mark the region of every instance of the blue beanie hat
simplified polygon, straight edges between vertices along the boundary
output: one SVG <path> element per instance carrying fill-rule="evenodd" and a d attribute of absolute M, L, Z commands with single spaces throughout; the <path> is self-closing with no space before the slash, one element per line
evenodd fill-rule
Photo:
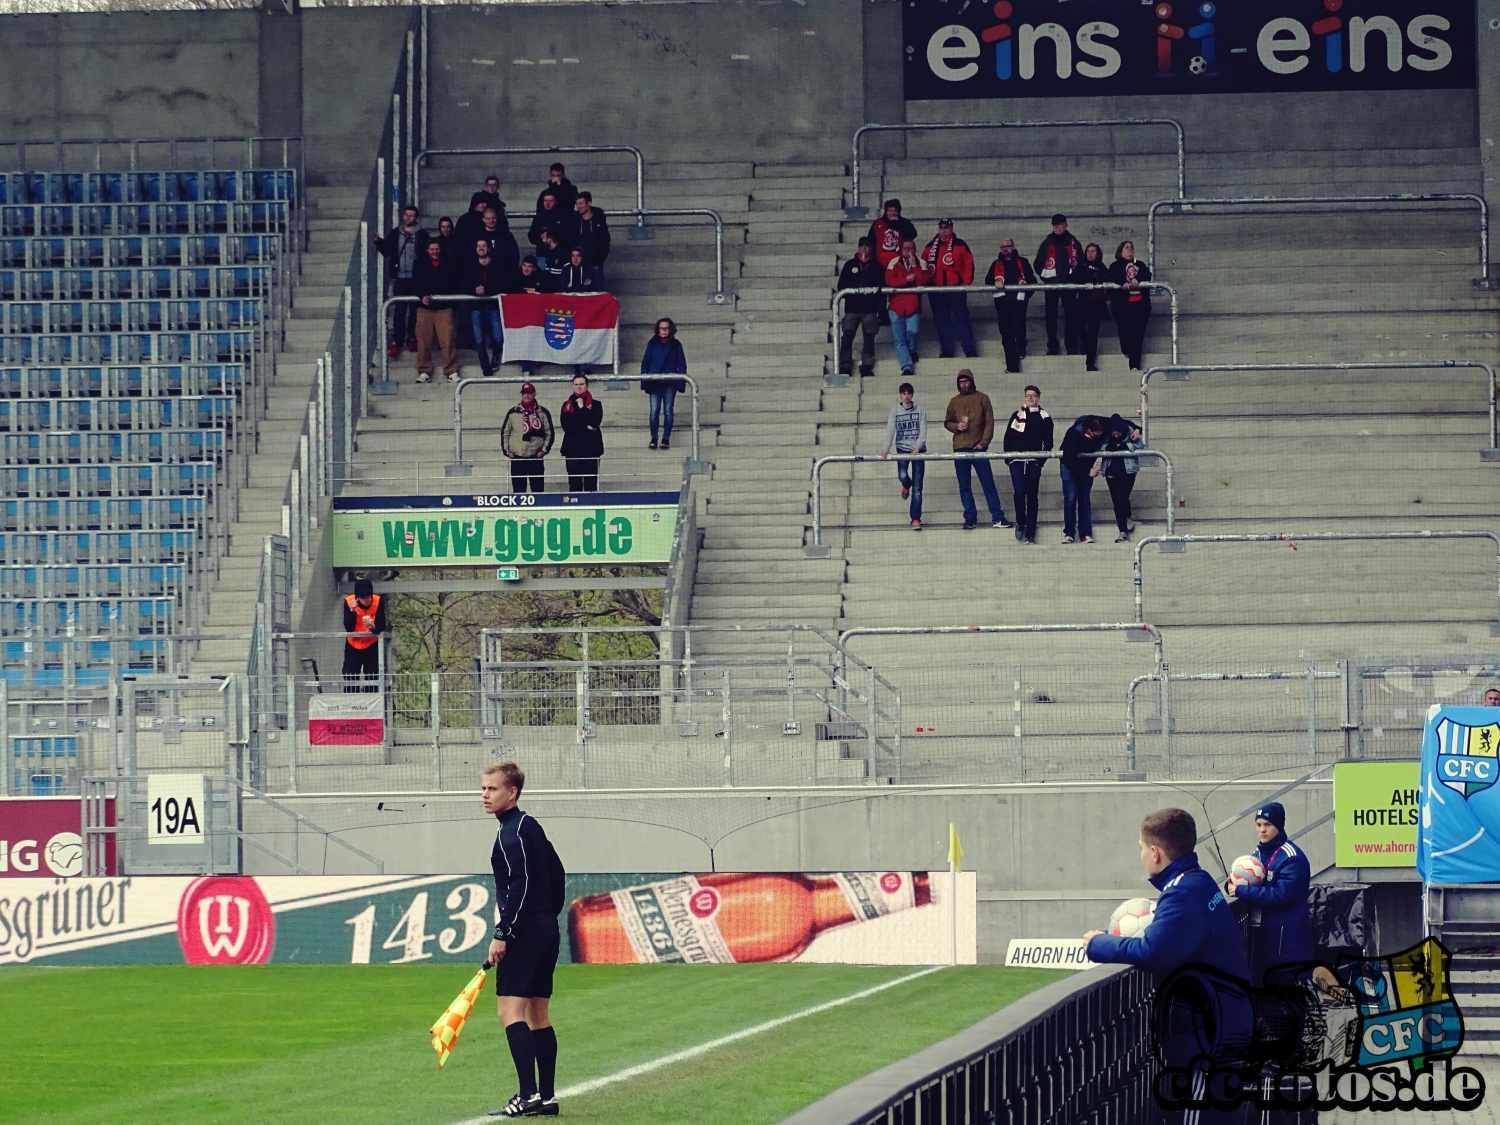
<path fill-rule="evenodd" d="M 1256 819 L 1263 819 L 1272 822 L 1278 830 L 1284 831 L 1285 823 L 1285 809 L 1279 802 L 1268 802 L 1259 808 L 1255 814 Z"/>

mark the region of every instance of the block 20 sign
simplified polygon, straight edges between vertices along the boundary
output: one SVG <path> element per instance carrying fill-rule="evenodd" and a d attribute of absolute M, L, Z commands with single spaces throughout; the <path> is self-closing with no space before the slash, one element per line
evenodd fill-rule
<path fill-rule="evenodd" d="M 544 565 L 636 565 L 670 561 L 680 494 L 668 493 L 525 494 L 338 498 L 333 513 L 333 562 L 335 567 L 481 566 L 517 562 Z"/>

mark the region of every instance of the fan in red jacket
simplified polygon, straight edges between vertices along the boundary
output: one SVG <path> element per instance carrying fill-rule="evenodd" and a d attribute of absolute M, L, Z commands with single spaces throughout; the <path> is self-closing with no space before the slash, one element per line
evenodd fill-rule
<path fill-rule="evenodd" d="M 974 262 L 972 252 L 965 241 L 955 238 L 952 219 L 941 219 L 936 237 L 924 248 L 922 256 L 932 274 L 930 284 L 936 286 L 965 286 L 973 284 Z M 952 358 L 954 354 L 955 335 L 966 356 L 972 358 L 978 356 L 965 293 L 943 294 L 932 293 L 930 297 L 930 305 L 940 344 L 940 358 Z"/>
<path fill-rule="evenodd" d="M 903 240 L 909 239 L 915 242 L 917 235 L 916 229 L 910 221 L 901 217 L 901 202 L 895 198 L 885 201 L 881 218 L 872 223 L 868 235 L 874 247 L 876 259 L 883 268 L 900 255 L 900 245 Z"/>
<path fill-rule="evenodd" d="M 910 377 L 919 358 L 917 351 L 921 303 L 921 294 L 892 294 L 888 302 L 894 349 L 903 377 Z M 902 239 L 898 256 L 891 261 L 885 271 L 885 286 L 889 288 L 921 287 L 928 284 L 928 273 L 922 260 L 917 254 L 914 239 Z"/>

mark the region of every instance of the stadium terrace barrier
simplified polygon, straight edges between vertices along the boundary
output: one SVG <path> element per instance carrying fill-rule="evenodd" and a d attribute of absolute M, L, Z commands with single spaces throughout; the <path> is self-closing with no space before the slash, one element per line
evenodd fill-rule
<path fill-rule="evenodd" d="M 1497 561 L 1497 616 L 1490 624 L 1491 635 L 1500 637 L 1500 534 L 1490 530 L 1421 530 L 1408 532 L 1318 532 L 1298 535 L 1290 533 L 1149 536 L 1135 543 L 1133 568 L 1135 615 L 1138 624 L 1144 624 L 1143 583 L 1143 551 L 1148 544 L 1161 544 L 1163 552 L 1179 553 L 1191 544 L 1226 543 L 1299 543 L 1327 541 L 1426 541 L 1481 538 L 1490 540 L 1496 545 Z"/>
<path fill-rule="evenodd" d="M 889 459 L 873 454 L 832 455 L 820 458 L 814 464 L 812 474 L 812 542 L 804 548 L 804 558 L 815 559 L 829 557 L 831 548 L 822 542 L 821 493 L 821 473 L 826 465 L 836 463 L 858 464 L 870 462 L 888 464 L 896 460 L 928 462 L 950 461 L 1036 461 L 1059 460 L 1065 455 L 1059 450 L 1032 452 L 993 452 L 936 454 L 929 453 L 891 454 Z M 1140 450 L 1100 451 L 1090 456 L 1108 459 L 1120 457 L 1153 457 L 1164 463 L 1166 468 L 1166 523 L 1169 535 L 1175 534 L 1174 471 L 1168 455 L 1158 450 Z"/>
<path fill-rule="evenodd" d="M 1057 1125 L 1150 1121 L 1156 1115 L 1150 1087 L 1154 1070 L 1150 1026 L 1154 987 L 1148 974 L 1129 966 L 1110 966 L 1080 972 L 1023 997 L 962 1032 L 844 1086 L 783 1120 L 782 1125 L 978 1125 L 999 1122 Z"/>
<path fill-rule="evenodd" d="M 1297 197 L 1217 197 L 1164 199 L 1153 202 L 1147 212 L 1148 265 L 1155 275 L 1155 240 L 1156 218 L 1158 211 L 1181 215 L 1203 206 L 1246 207 L 1286 205 L 1367 204 L 1391 203 L 1402 204 L 1464 202 L 1476 204 L 1478 211 L 1478 245 L 1480 277 L 1473 279 L 1473 287 L 1478 290 L 1490 290 L 1500 287 L 1500 282 L 1489 277 L 1489 249 L 1488 208 L 1484 197 L 1475 193 L 1402 193 L 1383 195 L 1311 196 Z"/>
<path fill-rule="evenodd" d="M 660 209 L 654 208 L 641 210 L 616 209 L 615 214 L 634 214 L 638 216 L 705 216 L 711 218 L 715 227 L 716 269 L 716 288 L 706 293 L 707 304 L 721 307 L 729 303 L 730 296 L 725 287 L 724 246 L 724 221 L 719 211 L 708 208 L 674 208 Z"/>
<path fill-rule="evenodd" d="M 412 171 L 412 203 L 420 205 L 420 172 L 430 156 L 472 156 L 568 153 L 630 153 L 634 159 L 636 174 L 636 205 L 633 212 L 638 218 L 637 228 L 630 235 L 631 239 L 650 238 L 649 228 L 644 227 L 644 215 L 650 213 L 645 210 L 644 177 L 645 160 L 640 148 L 630 145 L 579 145 L 575 146 L 536 146 L 469 148 L 445 148 L 423 149 L 415 154 Z"/>
<path fill-rule="evenodd" d="M 1107 120 L 1064 120 L 983 122 L 865 123 L 854 132 L 851 145 L 851 205 L 843 209 L 846 221 L 869 218 L 869 209 L 860 205 L 861 185 L 861 169 L 860 148 L 862 138 L 867 132 L 932 130 L 1081 127 L 1164 126 L 1174 129 L 1176 136 L 1177 178 L 1179 198 L 1185 195 L 1185 134 L 1181 122 L 1170 118 L 1126 118 Z"/>
<path fill-rule="evenodd" d="M 1058 284 L 1008 285 L 1001 288 L 989 285 L 947 286 L 929 286 L 898 288 L 882 287 L 847 288 L 837 291 L 834 297 L 834 314 L 831 331 L 836 337 L 844 312 L 845 302 L 849 296 L 866 295 L 984 293 L 993 296 L 1002 293 L 1030 292 L 1035 293 L 1096 290 L 1119 291 L 1125 287 L 1115 284 Z M 1152 281 L 1139 283 L 1141 289 L 1165 291 L 1170 299 L 1171 346 L 1172 365 L 1178 364 L 1179 345 L 1179 300 L 1177 290 L 1168 283 Z"/>
<path fill-rule="evenodd" d="M 502 386 L 531 383 L 571 384 L 574 375 L 534 376 L 519 375 L 461 379 L 454 387 L 454 461 L 446 466 L 445 475 L 449 477 L 463 477 L 472 475 L 472 463 L 464 461 L 463 436 L 463 392 L 471 386 Z M 691 456 L 686 471 L 689 475 L 708 471 L 708 467 L 700 458 L 699 386 L 692 376 L 684 374 L 671 376 L 687 381 L 691 395 Z M 620 378 L 617 373 L 612 379 Z"/>
<path fill-rule="evenodd" d="M 1164 374 L 1167 381 L 1187 381 L 1191 373 L 1228 373 L 1296 371 L 1433 370 L 1444 368 L 1476 368 L 1485 372 L 1490 434 L 1489 447 L 1480 452 L 1482 462 L 1500 462 L 1500 422 L 1497 418 L 1497 377 L 1495 368 L 1489 363 L 1478 360 L 1439 360 L 1430 362 L 1419 361 L 1299 363 L 1168 365 L 1153 366 L 1142 373 L 1140 386 L 1141 402 L 1140 415 L 1143 440 L 1149 443 L 1149 416 L 1148 385 L 1153 374 Z"/>

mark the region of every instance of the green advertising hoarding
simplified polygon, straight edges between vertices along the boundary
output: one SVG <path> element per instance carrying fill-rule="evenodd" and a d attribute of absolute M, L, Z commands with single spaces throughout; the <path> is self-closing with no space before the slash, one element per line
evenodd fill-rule
<path fill-rule="evenodd" d="M 333 565 L 338 568 L 438 566 L 489 566 L 499 563 L 601 566 L 665 563 L 670 560 L 678 509 L 678 493 L 603 493 L 548 496 L 535 494 L 387 498 L 371 497 L 338 498 L 333 513 Z"/>
<path fill-rule="evenodd" d="M 1416 761 L 1396 762 L 1348 762 L 1335 764 L 1334 781 L 1336 864 L 1340 867 L 1415 867 L 1420 793 L 1420 763 Z"/>

